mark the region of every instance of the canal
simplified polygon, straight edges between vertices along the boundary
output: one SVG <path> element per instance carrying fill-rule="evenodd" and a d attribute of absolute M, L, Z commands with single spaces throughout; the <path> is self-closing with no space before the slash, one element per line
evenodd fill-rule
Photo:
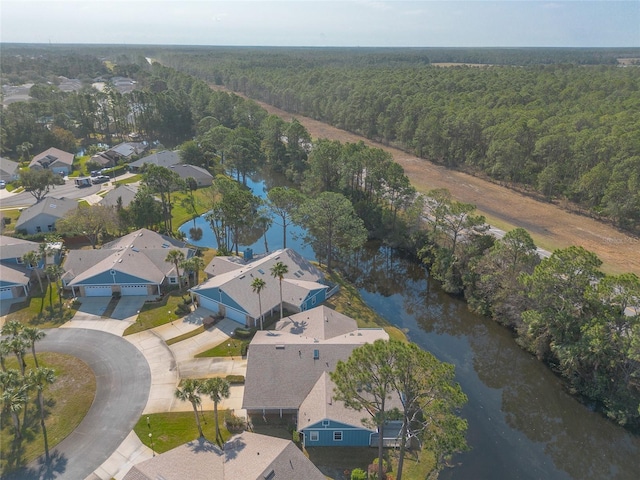
<path fill-rule="evenodd" d="M 500 479 L 640 479 L 640 439 L 595 413 L 565 392 L 561 382 L 541 363 L 518 347 L 509 331 L 490 320 L 468 312 L 465 302 L 443 293 L 436 282 L 431 280 L 426 269 L 389 248 L 370 246 L 363 255 L 356 268 L 345 273 L 357 287 L 365 302 L 388 321 L 405 331 L 411 340 L 443 361 L 455 364 L 456 378 L 470 399 L 460 414 L 469 422 L 467 439 L 470 450 L 455 456 L 452 461 L 452 467 L 444 470 L 439 478 L 449 480 Z M 286 245 L 313 259 L 313 251 L 303 242 L 301 229 L 291 229 Z M 282 248 L 282 228 L 274 224 L 267 233 L 267 244 L 270 250 Z M 204 219 L 198 218 L 195 223 L 203 229 L 204 237 L 196 245 L 215 247 L 213 234 Z M 270 179 L 255 178 L 250 185 L 256 195 L 264 196 L 266 185 L 275 186 Z M 260 238 L 251 246 L 256 253 L 265 252 L 264 239 Z M 190 222 L 180 227 L 186 234 L 194 223 Z"/>

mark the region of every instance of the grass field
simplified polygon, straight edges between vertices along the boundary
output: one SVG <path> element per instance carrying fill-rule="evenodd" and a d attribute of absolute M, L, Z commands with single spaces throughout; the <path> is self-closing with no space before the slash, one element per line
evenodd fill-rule
<path fill-rule="evenodd" d="M 39 364 L 54 369 L 57 377 L 55 383 L 44 389 L 47 440 L 50 451 L 73 431 L 82 420 L 91 406 L 95 396 L 96 382 L 93 372 L 84 362 L 72 356 L 47 352 L 38 354 Z M 23 428 L 23 439 L 19 441 L 15 440 L 13 425 L 9 415 L 2 415 L 0 435 L 0 471 L 5 473 L 26 464 L 44 454 L 44 439 L 40 424 L 40 415 L 37 405 L 37 397 L 35 392 L 31 392 L 26 417 L 26 424 Z M 13 358 L 7 358 L 7 368 L 17 368 L 17 361 Z M 27 369 L 33 368 L 33 358 L 28 354 L 26 358 Z M 22 420 L 23 410 L 20 414 Z"/>

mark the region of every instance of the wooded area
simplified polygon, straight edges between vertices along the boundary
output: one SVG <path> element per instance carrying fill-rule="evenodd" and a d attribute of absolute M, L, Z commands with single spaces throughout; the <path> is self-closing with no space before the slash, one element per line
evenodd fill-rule
<path fill-rule="evenodd" d="M 594 214 L 610 218 L 623 228 L 637 230 L 640 224 L 640 69 L 616 65 L 611 51 L 595 53 L 577 50 L 572 58 L 566 50 L 519 50 L 510 54 L 497 50 L 464 51 L 440 53 L 441 61 L 486 62 L 481 66 L 434 67 L 429 64 L 437 52 L 418 49 L 386 52 L 351 50 L 220 50 L 204 51 L 197 50 L 188 55 L 163 52 L 160 56 L 163 63 L 294 113 L 302 114 L 383 143 L 399 147 L 418 156 L 449 167 L 484 173 L 496 180 L 530 189 L 549 199 L 566 197 Z M 497 66 L 490 59 L 509 64 Z"/>

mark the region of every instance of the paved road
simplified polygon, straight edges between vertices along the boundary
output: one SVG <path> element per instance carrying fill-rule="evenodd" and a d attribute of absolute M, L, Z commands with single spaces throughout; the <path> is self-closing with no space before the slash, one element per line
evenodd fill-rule
<path fill-rule="evenodd" d="M 86 362 L 96 375 L 96 397 L 88 413 L 78 427 L 63 441 L 51 451 L 52 460 L 48 469 L 41 459 L 30 464 L 28 468 L 6 478 L 10 480 L 63 479 L 75 480 L 83 479 L 92 474 L 118 447 L 129 434 L 140 417 L 147 403 L 151 384 L 151 376 L 149 366 L 145 358 L 135 346 L 118 336 L 96 330 L 80 329 L 55 329 L 46 331 L 47 335 L 37 346 L 39 352 L 51 351 L 70 354 Z"/>

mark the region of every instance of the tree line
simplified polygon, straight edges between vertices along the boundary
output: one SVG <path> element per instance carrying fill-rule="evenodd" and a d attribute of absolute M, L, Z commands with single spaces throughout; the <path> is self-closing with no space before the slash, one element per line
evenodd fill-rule
<path fill-rule="evenodd" d="M 567 198 L 593 214 L 608 217 L 621 227 L 636 230 L 640 227 L 639 177 L 640 145 L 636 133 L 640 124 L 640 74 L 636 67 L 623 68 L 606 64 L 588 66 L 568 63 L 523 65 L 485 65 L 480 68 L 465 66 L 442 68 L 430 66 L 427 59 L 391 51 L 370 63 L 359 61 L 363 54 L 352 50 L 340 53 L 341 63 L 335 60 L 337 52 L 311 51 L 300 52 L 285 50 L 270 51 L 248 52 L 235 56 L 226 51 L 213 50 L 177 55 L 167 51 L 160 56 L 164 63 L 294 113 L 302 114 L 383 143 L 399 147 L 420 157 L 451 167 L 480 173 L 498 181 L 520 186 L 549 199 Z"/>

